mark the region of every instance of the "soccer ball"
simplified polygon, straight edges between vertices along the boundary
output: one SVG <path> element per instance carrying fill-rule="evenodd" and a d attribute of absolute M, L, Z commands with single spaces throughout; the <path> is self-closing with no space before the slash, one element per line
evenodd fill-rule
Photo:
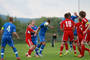
<path fill-rule="evenodd" d="M 50 23 L 46 22 L 45 21 L 44 26 L 48 26 L 49 24 Z"/>

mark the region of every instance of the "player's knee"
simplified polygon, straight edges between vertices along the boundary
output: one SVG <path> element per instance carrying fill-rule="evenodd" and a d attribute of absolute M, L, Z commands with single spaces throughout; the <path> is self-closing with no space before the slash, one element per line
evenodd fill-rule
<path fill-rule="evenodd" d="M 64 41 L 63 40 L 63 44 L 66 44 L 68 42 Z"/>
<path fill-rule="evenodd" d="M 12 46 L 11 48 L 16 48 Z"/>
<path fill-rule="evenodd" d="M 45 43 L 47 42 L 42 42 L 43 45 L 47 44 Z"/>
<path fill-rule="evenodd" d="M 4 48 L 6 47 L 2 47 L 0 48 Z"/>
<path fill-rule="evenodd" d="M 65 42 L 64 41 L 60 44 L 63 45 L 64 45 Z"/>

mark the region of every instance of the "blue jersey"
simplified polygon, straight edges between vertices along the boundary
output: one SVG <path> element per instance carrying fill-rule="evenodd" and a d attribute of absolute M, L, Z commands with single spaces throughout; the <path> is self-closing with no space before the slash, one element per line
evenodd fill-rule
<path fill-rule="evenodd" d="M 31 36 L 33 44 L 36 45 L 37 45 L 38 41 L 38 37 L 33 35 L 35 34 L 32 32 L 31 31 Z M 35 31 L 36 31 L 38 27 L 36 26 L 32 27 L 31 28 Z"/>
<path fill-rule="evenodd" d="M 72 14 L 71 19 L 72 20 L 75 22 L 75 19 L 79 16 L 73 16 Z M 64 20 L 65 20 L 65 18 L 61 19 Z"/>
<path fill-rule="evenodd" d="M 39 35 L 41 35 L 45 36 L 46 30 L 47 32 L 48 27 L 44 25 L 45 23 L 45 22 L 40 25 L 40 30 Z"/>
<path fill-rule="evenodd" d="M 71 20 L 75 21 L 75 19 L 79 16 L 73 16 L 72 14 L 71 19 Z"/>
<path fill-rule="evenodd" d="M 72 14 L 71 19 L 72 20 L 75 22 L 79 21 L 78 20 L 74 20 L 79 16 L 73 16 Z M 75 28 L 74 35 L 77 35 L 77 30 Z M 64 21 L 65 19 L 66 18 L 61 19 Z"/>
<path fill-rule="evenodd" d="M 2 28 L 3 32 L 1 43 L 2 48 L 3 47 L 7 46 L 5 45 L 7 44 L 12 47 L 14 47 L 14 44 L 12 38 L 12 33 L 15 32 L 16 32 L 16 28 L 15 25 L 9 22 L 7 23 L 5 23 Z"/>
<path fill-rule="evenodd" d="M 36 31 L 38 27 L 36 26 L 32 27 L 31 28 L 35 31 Z M 32 38 L 36 37 L 34 36 L 34 32 L 32 32 L 31 35 Z"/>
<path fill-rule="evenodd" d="M 12 36 L 12 33 L 15 32 L 16 32 L 16 26 L 13 24 L 9 22 L 7 24 L 6 22 L 3 26 L 3 35 L 6 36 Z"/>

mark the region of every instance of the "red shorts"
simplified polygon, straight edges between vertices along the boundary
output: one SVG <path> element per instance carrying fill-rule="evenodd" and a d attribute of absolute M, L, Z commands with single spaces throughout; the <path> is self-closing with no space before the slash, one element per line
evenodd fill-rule
<path fill-rule="evenodd" d="M 79 33 L 77 35 L 77 39 L 80 44 L 83 38 L 83 35 Z"/>
<path fill-rule="evenodd" d="M 32 38 L 26 38 L 26 42 L 30 48 L 31 45 L 34 45 L 31 39 Z"/>
<path fill-rule="evenodd" d="M 74 35 L 73 31 L 64 31 L 63 37 L 63 41 L 68 41 L 68 37 L 70 40 L 71 41 L 75 40 L 74 39 Z"/>

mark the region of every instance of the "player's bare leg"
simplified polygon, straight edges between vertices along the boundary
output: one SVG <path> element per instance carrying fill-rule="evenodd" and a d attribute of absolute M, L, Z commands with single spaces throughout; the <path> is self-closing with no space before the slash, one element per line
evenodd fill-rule
<path fill-rule="evenodd" d="M 31 58 L 31 54 L 35 48 L 34 44 L 33 46 L 32 44 L 29 50 L 27 54 L 26 52 L 26 57 Z"/>

